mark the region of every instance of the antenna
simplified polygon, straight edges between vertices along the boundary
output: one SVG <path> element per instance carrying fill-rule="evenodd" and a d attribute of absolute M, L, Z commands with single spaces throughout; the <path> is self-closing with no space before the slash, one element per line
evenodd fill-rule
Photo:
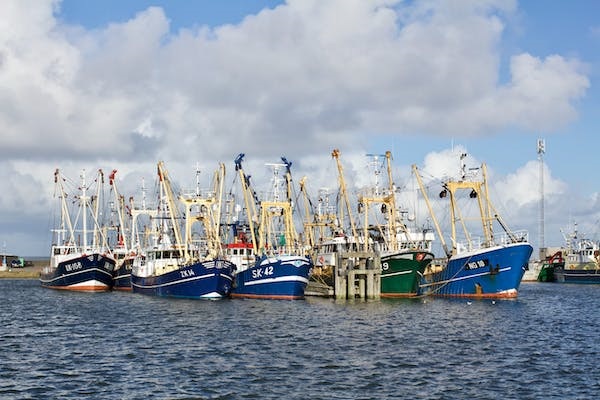
<path fill-rule="evenodd" d="M 539 164 L 539 187 L 540 191 L 539 222 L 539 249 L 540 259 L 544 259 L 546 250 L 545 246 L 545 242 L 544 231 L 545 230 L 544 223 L 545 216 L 544 213 L 544 165 L 543 156 L 545 153 L 545 140 L 540 137 L 537 141 L 537 149 Z"/>
<path fill-rule="evenodd" d="M 199 163 L 197 161 L 196 166 L 196 196 L 199 197 L 200 195 L 200 174 L 201 172 Z"/>

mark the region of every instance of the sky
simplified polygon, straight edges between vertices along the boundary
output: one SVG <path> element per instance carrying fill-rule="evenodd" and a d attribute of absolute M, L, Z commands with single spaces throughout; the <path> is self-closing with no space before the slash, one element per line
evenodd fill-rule
<path fill-rule="evenodd" d="M 321 187 L 336 187 L 336 169 L 330 152 L 338 147 L 349 187 L 353 192 L 368 183 L 366 155 L 392 151 L 394 176 L 398 186 L 410 187 L 412 164 L 436 178 L 451 175 L 457 170 L 457 154 L 468 153 L 470 166 L 486 162 L 495 203 L 511 229 L 527 229 L 534 248 L 540 244 L 540 163 L 536 149 L 537 138 L 544 138 L 544 244 L 550 247 L 563 245 L 563 234 L 577 225 L 580 234 L 600 240 L 600 209 L 596 171 L 600 170 L 598 123 L 600 115 L 600 2 L 589 0 L 561 2 L 501 0 L 403 1 L 386 0 L 190 1 L 3 0 L 0 4 L 0 181 L 0 244 L 6 252 L 26 256 L 49 255 L 55 198 L 53 175 L 56 167 L 76 181 L 81 170 L 116 169 L 120 192 L 139 197 L 141 180 L 152 186 L 158 161 L 163 159 L 173 179 L 182 187 L 194 185 L 196 167 L 207 182 L 220 161 L 226 164 L 229 184 L 233 182 L 235 156 L 246 153 L 244 168 L 253 174 L 255 183 L 268 182 L 264 164 L 285 156 L 292 161 L 294 178 L 305 176 L 313 194 Z"/>

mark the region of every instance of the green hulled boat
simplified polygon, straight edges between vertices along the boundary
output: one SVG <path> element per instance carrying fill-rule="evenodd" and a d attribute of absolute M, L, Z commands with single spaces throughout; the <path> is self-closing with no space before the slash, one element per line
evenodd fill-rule
<path fill-rule="evenodd" d="M 417 295 L 420 280 L 425 269 L 435 256 L 431 253 L 431 244 L 434 239 L 433 233 L 428 229 L 411 229 L 404 222 L 403 214 L 408 214 L 408 210 L 401 210 L 396 204 L 396 196 L 397 188 L 393 181 L 391 162 L 391 152 L 387 151 L 384 155 L 370 155 L 369 169 L 373 172 L 374 184 L 359 191 L 358 196 L 358 210 L 363 218 L 363 228 L 362 237 L 369 240 L 363 240 L 366 252 L 367 243 L 372 244 L 371 248 L 381 256 L 381 297 L 411 297 Z M 388 185 L 380 185 L 379 178 L 383 173 L 387 169 Z M 371 221 L 380 221 L 372 225 Z"/>
<path fill-rule="evenodd" d="M 434 258 L 434 254 L 423 250 L 408 250 L 386 254 L 381 256 L 381 265 L 382 269 L 381 278 L 381 297 L 411 297 L 417 295 L 419 281 L 425 269 Z"/>
<path fill-rule="evenodd" d="M 542 282 L 556 282 L 555 269 L 557 267 L 564 268 L 565 262 L 561 250 L 544 260 L 544 261 L 537 278 L 537 281 Z"/>
<path fill-rule="evenodd" d="M 326 194 L 319 194 L 319 210 L 310 221 L 305 223 L 305 231 L 314 252 L 314 268 L 310 280 L 330 290 L 334 284 L 338 256 L 343 253 L 355 252 L 365 254 L 372 254 L 372 258 L 379 258 L 381 262 L 381 270 L 380 297 L 412 297 L 417 295 L 420 280 L 426 268 L 434 258 L 431 248 L 435 236 L 429 228 L 409 228 L 404 222 L 403 215 L 409 212 L 397 208 L 395 198 L 397 190 L 392 178 L 391 155 L 389 151 L 382 155 L 370 155 L 369 169 L 373 172 L 374 177 L 371 184 L 359 190 L 357 198 L 357 210 L 362 222 L 362 228 L 357 227 L 354 222 L 353 211 L 347 193 L 338 150 L 334 150 L 332 155 L 337 161 L 340 185 L 340 197 L 349 221 L 349 229 L 340 228 L 347 226 L 334 210 L 328 212 L 330 203 Z M 387 185 L 381 184 L 380 178 L 387 169 Z M 329 228 L 334 235 L 328 237 L 322 233 L 325 227 Z M 308 205 L 306 193 L 301 182 L 301 189 L 305 195 L 305 201 Z"/>

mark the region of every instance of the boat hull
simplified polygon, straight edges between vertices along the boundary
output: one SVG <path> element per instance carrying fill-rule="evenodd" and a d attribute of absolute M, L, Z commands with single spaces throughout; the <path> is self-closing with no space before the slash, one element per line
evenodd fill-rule
<path fill-rule="evenodd" d="M 544 264 L 540 270 L 537 279 L 538 282 L 555 282 L 556 280 L 555 270 L 556 268 L 554 265 L 550 264 Z"/>
<path fill-rule="evenodd" d="M 128 257 L 127 259 L 123 260 L 118 268 L 116 268 L 113 274 L 113 290 L 124 291 L 132 291 L 131 278 L 132 265 L 133 259 Z"/>
<path fill-rule="evenodd" d="M 555 282 L 562 283 L 590 284 L 600 284 L 600 269 L 570 269 L 562 267 L 554 267 L 554 274 Z"/>
<path fill-rule="evenodd" d="M 418 295 L 419 285 L 419 281 L 425 270 L 434 257 L 432 253 L 421 251 L 403 251 L 380 256 L 382 269 L 381 276 L 381 297 L 412 297 Z"/>
<path fill-rule="evenodd" d="M 529 263 L 528 268 L 524 273 L 521 282 L 535 282 L 540 281 L 540 276 L 544 267 L 544 261 L 534 261 Z"/>
<path fill-rule="evenodd" d="M 516 243 L 504 246 L 499 246 L 461 254 L 450 258 L 447 264 L 441 271 L 423 275 L 420 285 L 420 293 L 425 295 L 476 298 L 513 298 L 517 297 L 519 286 L 533 249 L 531 245 L 524 243 Z"/>
<path fill-rule="evenodd" d="M 113 278 L 112 274 L 115 264 L 114 259 L 105 255 L 98 253 L 93 253 L 89 255 L 82 255 L 66 260 L 59 262 L 55 268 L 44 271 L 40 274 L 40 282 L 43 287 L 54 289 L 78 291 L 107 291 L 112 289 L 113 285 Z"/>
<path fill-rule="evenodd" d="M 247 269 L 236 273 L 235 280 L 235 284 L 232 293 L 232 297 L 245 298 L 276 299 L 286 299 L 291 300 L 304 298 L 305 289 L 308 283 L 309 274 L 313 264 L 308 258 L 299 256 L 281 256 L 279 257 L 259 259 L 254 265 Z"/>
<path fill-rule="evenodd" d="M 136 275 L 134 271 L 131 275 L 131 284 L 133 292 L 148 295 L 163 297 L 198 299 L 218 299 L 230 296 L 233 279 L 234 264 L 225 260 L 211 260 L 213 261 L 197 262 L 160 275 L 153 275 L 145 277 Z"/>

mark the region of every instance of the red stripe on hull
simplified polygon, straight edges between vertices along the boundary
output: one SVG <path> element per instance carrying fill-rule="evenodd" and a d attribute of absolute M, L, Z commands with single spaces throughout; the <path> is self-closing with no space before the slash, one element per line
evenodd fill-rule
<path fill-rule="evenodd" d="M 442 294 L 444 295 L 436 294 L 431 294 L 432 297 L 445 297 L 460 298 L 483 299 L 512 299 L 517 298 L 518 294 L 517 292 L 512 292 L 510 293 L 496 293 L 474 294 Z"/>
<path fill-rule="evenodd" d="M 110 288 L 107 286 L 46 286 L 44 287 L 54 289 L 61 290 L 76 291 L 89 292 L 93 292 L 110 291 Z"/>
<path fill-rule="evenodd" d="M 416 297 L 419 295 L 416 293 L 381 293 L 380 296 L 382 298 L 409 298 Z"/>

